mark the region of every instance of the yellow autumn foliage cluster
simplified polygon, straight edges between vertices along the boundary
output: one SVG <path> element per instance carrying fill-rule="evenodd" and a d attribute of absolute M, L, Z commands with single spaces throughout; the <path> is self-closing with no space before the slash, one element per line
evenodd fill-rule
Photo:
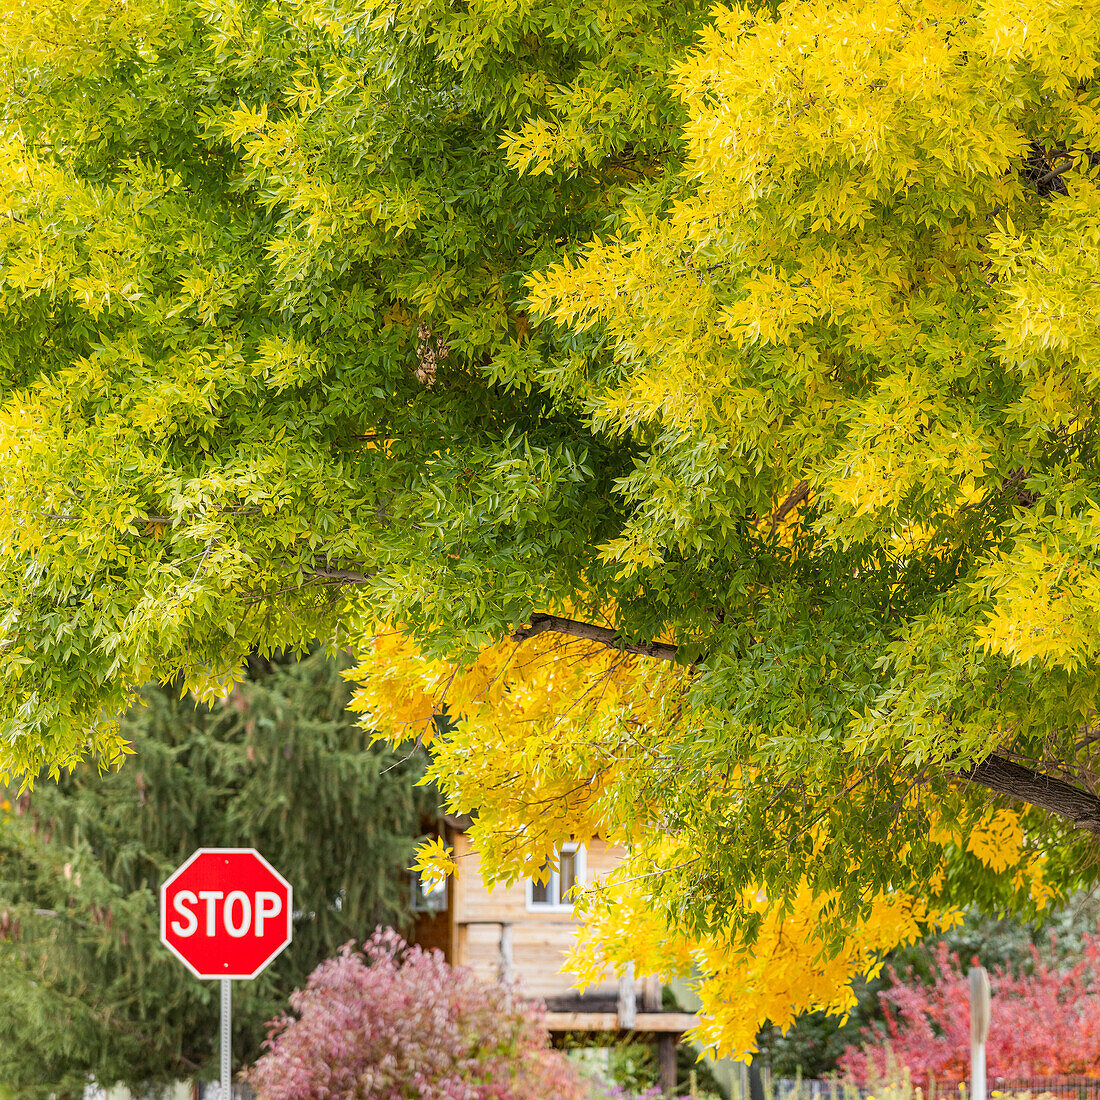
<path fill-rule="evenodd" d="M 356 681 L 350 706 L 363 714 L 363 724 L 392 740 L 418 742 L 432 746 L 432 761 L 425 779 L 444 783 L 456 812 L 479 811 L 478 835 L 488 829 L 496 841 L 482 847 L 482 858 L 489 877 L 513 879 L 540 870 L 565 838 L 585 842 L 600 834 L 626 841 L 647 831 L 647 803 L 657 812 L 660 780 L 651 766 L 668 736 L 681 736 L 677 727 L 687 669 L 661 666 L 582 641 L 565 642 L 549 632 L 522 643 L 506 642 L 484 648 L 470 663 L 425 657 L 408 637 L 390 629 L 373 637 L 368 656 L 348 675 Z"/>
<path fill-rule="evenodd" d="M 795 891 L 784 910 L 769 905 L 763 893 L 745 895 L 741 904 L 747 911 L 761 914 L 762 920 L 751 947 L 719 931 L 704 935 L 670 931 L 668 915 L 653 903 L 634 859 L 579 900 L 585 922 L 566 965 L 584 981 L 599 982 L 607 965 L 634 963 L 636 971 L 689 980 L 699 996 L 701 1021 L 692 1037 L 718 1056 L 743 1057 L 754 1052 L 759 1030 L 766 1020 L 785 1031 L 800 1013 L 821 1010 L 843 1019 L 856 1006 L 853 977 L 878 975 L 884 954 L 931 931 L 946 929 L 962 919 L 958 910 L 935 911 L 921 898 L 900 894 L 876 896 L 867 907 L 867 914 L 850 928 L 839 951 L 829 951 L 820 931 L 837 899 L 815 894 L 803 884 Z M 720 930 L 721 919 L 711 921 Z"/>

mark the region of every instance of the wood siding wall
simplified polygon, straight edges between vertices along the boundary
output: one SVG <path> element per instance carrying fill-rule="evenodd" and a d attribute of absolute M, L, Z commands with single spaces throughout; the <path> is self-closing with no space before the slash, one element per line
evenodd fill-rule
<path fill-rule="evenodd" d="M 514 972 L 524 996 L 539 997 L 575 995 L 575 975 L 560 972 L 566 953 L 572 946 L 577 925 L 569 911 L 530 910 L 527 906 L 526 883 L 520 882 L 510 887 L 498 886 L 490 893 L 481 876 L 480 858 L 463 833 L 451 836 L 459 871 L 452 881 L 451 909 L 454 926 L 452 937 L 454 963 L 470 967 L 486 982 L 500 978 L 501 959 L 500 946 L 502 925 L 511 925 Z M 597 840 L 586 848 L 584 882 L 588 882 L 616 866 L 625 856 L 624 849 Z M 610 973 L 601 985 L 589 988 L 590 995 L 615 996 L 619 985 Z"/>

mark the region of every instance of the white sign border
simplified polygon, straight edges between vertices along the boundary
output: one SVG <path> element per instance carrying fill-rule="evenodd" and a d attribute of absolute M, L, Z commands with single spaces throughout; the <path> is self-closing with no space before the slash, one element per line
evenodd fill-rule
<path fill-rule="evenodd" d="M 185 965 L 194 976 L 202 980 L 253 980 L 292 942 L 293 887 L 258 850 L 251 848 L 202 848 L 198 849 L 160 885 L 160 939 L 163 945 Z M 224 855 L 250 855 L 259 860 L 276 879 L 287 889 L 286 934 L 283 944 L 251 973 L 221 973 L 213 974 L 200 972 L 192 964 L 167 938 L 167 891 L 170 885 L 200 857 L 207 854 Z"/>

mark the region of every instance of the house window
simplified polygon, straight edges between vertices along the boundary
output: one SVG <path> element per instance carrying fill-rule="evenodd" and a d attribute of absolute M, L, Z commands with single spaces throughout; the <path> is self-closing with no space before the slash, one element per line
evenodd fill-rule
<path fill-rule="evenodd" d="M 576 844 L 565 844 L 560 850 L 556 866 L 551 863 L 546 881 L 542 882 L 535 878 L 527 881 L 527 908 L 531 910 L 546 910 L 569 911 L 573 908 L 570 893 L 573 887 L 584 885 L 585 853 L 583 847 Z"/>
<path fill-rule="evenodd" d="M 414 871 L 410 874 L 411 897 L 411 908 L 414 913 L 438 913 L 444 911 L 447 907 L 447 894 L 448 884 L 446 879 L 435 881 L 424 880 L 419 873 Z"/>

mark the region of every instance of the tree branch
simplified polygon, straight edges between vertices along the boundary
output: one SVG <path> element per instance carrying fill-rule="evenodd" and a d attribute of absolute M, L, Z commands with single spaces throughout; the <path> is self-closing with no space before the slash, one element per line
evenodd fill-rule
<path fill-rule="evenodd" d="M 1077 827 L 1100 835 L 1100 798 L 1087 791 L 994 754 L 968 768 L 957 772 L 958 777 L 981 785 L 995 792 L 1065 817 Z M 551 631 L 601 643 L 609 648 L 670 661 L 675 659 L 678 647 L 663 643 L 644 645 L 626 645 L 614 631 L 597 625 L 545 614 L 531 615 L 530 624 L 513 634 L 513 640 L 522 641 L 547 631 Z"/>
<path fill-rule="evenodd" d="M 1090 792 L 995 755 L 991 755 L 970 768 L 958 773 L 961 778 L 967 779 L 1000 793 L 1067 818 L 1078 827 L 1100 835 L 1100 799 Z"/>
<path fill-rule="evenodd" d="M 337 568 L 321 565 L 316 565 L 308 569 L 303 569 L 304 575 L 313 578 L 319 578 L 323 583 L 344 584 L 359 584 L 366 583 L 375 575 L 375 571 L 366 571 L 351 569 Z"/>
<path fill-rule="evenodd" d="M 803 480 L 791 491 L 772 516 L 771 521 L 771 533 L 775 533 L 778 526 L 795 507 L 808 499 L 810 491 L 809 481 Z"/>
<path fill-rule="evenodd" d="M 625 643 L 616 632 L 598 625 L 546 614 L 533 614 L 528 626 L 513 633 L 513 640 L 519 642 L 545 632 L 550 631 L 600 643 L 609 648 L 628 653 L 653 657 L 669 661 L 675 660 L 677 652 L 675 645 L 657 642 L 642 645 Z"/>

